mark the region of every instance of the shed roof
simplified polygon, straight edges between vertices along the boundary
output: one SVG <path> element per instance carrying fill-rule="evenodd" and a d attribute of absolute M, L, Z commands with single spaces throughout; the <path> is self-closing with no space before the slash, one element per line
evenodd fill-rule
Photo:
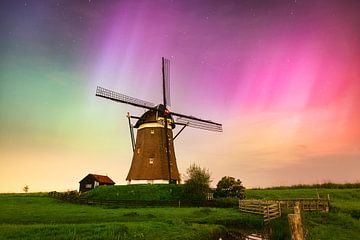
<path fill-rule="evenodd" d="M 80 181 L 80 182 L 87 178 L 87 177 L 91 176 L 95 178 L 99 183 L 102 183 L 115 184 L 115 182 L 107 176 L 95 174 L 89 174 L 84 178 Z"/>

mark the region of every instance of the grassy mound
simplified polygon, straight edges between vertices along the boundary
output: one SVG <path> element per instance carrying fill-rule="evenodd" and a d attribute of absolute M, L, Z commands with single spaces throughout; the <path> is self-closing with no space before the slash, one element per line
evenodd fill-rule
<path fill-rule="evenodd" d="M 101 200 L 181 200 L 184 198 L 183 189 L 183 185 L 165 184 L 136 184 L 132 185 L 105 186 L 95 187 L 97 188 L 85 193 L 81 196 L 88 199 Z"/>

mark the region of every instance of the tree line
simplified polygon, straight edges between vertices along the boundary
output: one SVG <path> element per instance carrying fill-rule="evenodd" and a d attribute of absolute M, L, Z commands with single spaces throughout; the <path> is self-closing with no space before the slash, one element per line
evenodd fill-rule
<path fill-rule="evenodd" d="M 186 171 L 187 176 L 184 187 L 184 191 L 188 198 L 194 200 L 201 200 L 206 199 L 209 193 L 213 194 L 214 198 L 232 198 L 245 199 L 245 188 L 242 184 L 241 180 L 230 176 L 225 176 L 217 183 L 215 191 L 210 188 L 211 176 L 209 170 L 193 163 Z"/>

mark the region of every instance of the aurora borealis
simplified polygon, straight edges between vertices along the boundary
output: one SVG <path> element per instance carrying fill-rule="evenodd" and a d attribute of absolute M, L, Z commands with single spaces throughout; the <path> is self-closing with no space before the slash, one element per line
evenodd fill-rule
<path fill-rule="evenodd" d="M 360 181 L 360 1 L 227 1 L 117 1 L 113 0 L 43 1 L 7 1 L 0 2 L 0 111 L 0 192 L 19 192 L 27 183 L 32 191 L 43 191 L 77 189 L 79 181 L 88 173 L 108 174 L 117 184 L 123 184 L 131 162 L 131 146 L 126 113 L 141 114 L 141 109 L 96 98 L 95 90 L 98 85 L 138 98 L 157 103 L 161 101 L 161 56 L 171 60 L 171 88 L 172 110 L 223 123 L 224 133 L 216 133 L 187 128 L 175 142 L 178 166 L 182 174 L 192 162 L 210 169 L 215 184 L 224 174 L 240 178 L 247 187 L 260 187 L 329 181 L 346 182 Z"/>

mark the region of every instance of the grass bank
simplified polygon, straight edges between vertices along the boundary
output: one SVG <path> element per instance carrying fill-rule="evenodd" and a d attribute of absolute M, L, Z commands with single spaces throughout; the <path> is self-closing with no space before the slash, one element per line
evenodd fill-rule
<path fill-rule="evenodd" d="M 106 208 L 66 203 L 56 199 L 48 198 L 46 194 L 0 194 L 0 239 L 218 239 L 219 234 L 224 231 L 224 226 L 231 226 L 256 229 L 262 229 L 262 219 L 256 216 L 240 213 L 234 208 L 178 208 L 174 207 L 146 208 Z M 247 198 L 287 198 L 316 197 L 318 193 L 322 198 L 330 194 L 332 208 L 329 214 L 317 213 L 304 213 L 304 220 L 308 239 L 360 239 L 360 225 L 359 221 L 360 203 L 360 188 L 344 189 L 340 188 L 326 189 L 307 188 L 303 189 L 294 188 L 262 189 L 246 190 Z M 94 199 L 158 200 L 170 200 L 179 199 L 182 187 L 171 185 L 134 185 L 128 186 L 100 187 L 84 195 Z M 272 222 L 273 232 L 272 239 L 289 239 L 286 214 L 284 217 Z"/>
<path fill-rule="evenodd" d="M 100 186 L 86 193 L 82 194 L 82 197 L 90 199 L 99 200 L 180 200 L 184 199 L 183 189 L 183 185 L 167 184 L 135 184 L 131 185 L 127 185 L 105 186 Z"/>
<path fill-rule="evenodd" d="M 259 229 L 262 227 L 262 221 L 259 217 L 247 214 L 240 214 L 236 209 L 182 208 L 117 208 L 113 209 L 67 203 L 38 194 L 0 194 L 0 239 L 215 239 L 224 229 L 224 225 L 232 226 L 241 225 Z"/>

